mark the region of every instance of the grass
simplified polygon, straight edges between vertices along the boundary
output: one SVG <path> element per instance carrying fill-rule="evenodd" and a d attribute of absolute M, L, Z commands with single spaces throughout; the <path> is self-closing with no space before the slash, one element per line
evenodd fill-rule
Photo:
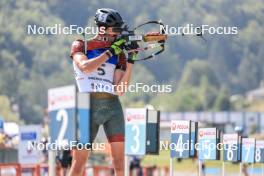
<path fill-rule="evenodd" d="M 168 151 L 163 150 L 162 152 L 161 150 L 159 155 L 148 155 L 143 158 L 142 163 L 143 166 L 152 166 L 165 167 L 169 167 L 170 161 L 170 152 Z M 179 172 L 188 172 L 193 173 L 198 172 L 198 164 L 197 160 L 191 159 L 184 159 L 179 162 L 174 159 L 174 163 L 173 161 L 174 166 L 174 170 L 176 170 Z M 240 167 L 240 163 L 234 164 L 226 161 L 225 166 L 226 173 L 239 173 Z M 217 168 L 221 169 L 223 161 L 222 160 L 219 160 L 215 161 L 206 161 L 205 164 L 206 168 Z M 261 164 L 254 164 L 254 168 L 260 168 L 261 166 Z M 247 167 L 250 168 L 250 167 L 251 166 Z"/>

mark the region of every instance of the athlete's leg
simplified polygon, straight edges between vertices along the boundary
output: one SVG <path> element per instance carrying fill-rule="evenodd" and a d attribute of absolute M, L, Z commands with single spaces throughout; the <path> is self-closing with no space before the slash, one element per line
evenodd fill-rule
<path fill-rule="evenodd" d="M 124 118 L 122 108 L 118 98 L 114 98 L 109 105 L 110 109 L 106 115 L 106 116 L 110 116 L 110 119 L 106 122 L 105 122 L 103 126 L 110 144 L 114 167 L 116 176 L 124 176 Z"/>
<path fill-rule="evenodd" d="M 118 176 L 124 176 L 124 142 L 112 142 L 110 143 L 111 147 L 111 150 L 113 161 L 115 171 L 115 175 Z"/>
<path fill-rule="evenodd" d="M 85 168 L 86 162 L 90 154 L 90 150 L 82 149 L 84 150 L 80 150 L 74 149 L 76 150 L 73 150 L 72 160 L 72 164 L 70 169 L 69 176 L 83 176 L 83 173 Z M 94 112 L 92 109 L 91 116 L 91 141 L 93 142 L 98 132 L 99 126 L 96 122 L 94 116 Z"/>
<path fill-rule="evenodd" d="M 73 152 L 72 161 L 72 165 L 69 172 L 69 176 L 82 176 L 84 171 L 86 162 L 88 157 L 90 153 L 90 151 L 88 150 L 80 150 L 74 149 Z"/>

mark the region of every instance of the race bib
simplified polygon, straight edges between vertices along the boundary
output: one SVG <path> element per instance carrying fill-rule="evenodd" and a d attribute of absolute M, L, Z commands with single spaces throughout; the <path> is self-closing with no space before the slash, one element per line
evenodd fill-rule
<path fill-rule="evenodd" d="M 97 70 L 91 73 L 88 74 L 82 73 L 73 61 L 73 64 L 75 75 L 76 82 L 79 90 L 79 92 L 105 92 L 113 94 L 115 94 L 113 83 L 114 73 L 116 65 L 109 63 L 105 63 L 100 66 Z"/>

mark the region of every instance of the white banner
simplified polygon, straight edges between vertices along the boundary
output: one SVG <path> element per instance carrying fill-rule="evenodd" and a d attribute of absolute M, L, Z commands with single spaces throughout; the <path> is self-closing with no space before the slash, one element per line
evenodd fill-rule
<path fill-rule="evenodd" d="M 256 142 L 255 138 L 243 138 L 242 141 L 242 145 L 246 147 L 250 147 L 255 146 L 255 140 Z"/>
<path fill-rule="evenodd" d="M 42 151 L 38 150 L 37 145 L 41 140 L 41 126 L 39 125 L 28 125 L 24 126 L 20 126 L 19 131 L 19 144 L 18 148 L 19 162 L 21 164 L 35 164 L 40 162 L 41 156 Z M 34 146 L 35 143 L 35 148 Z"/>
<path fill-rule="evenodd" d="M 49 113 L 51 111 L 58 110 L 62 108 L 71 108 L 76 106 L 76 96 L 75 98 L 76 92 L 76 87 L 73 85 L 69 86 L 62 87 L 49 89 L 48 92 L 48 109 Z"/>
<path fill-rule="evenodd" d="M 146 124 L 146 114 L 147 116 L 146 112 L 147 113 L 146 109 L 128 108 L 130 109 L 126 109 L 126 124 Z"/>
<path fill-rule="evenodd" d="M 190 132 L 190 121 L 178 120 L 172 120 L 171 123 L 171 133 L 176 133 L 189 134 Z"/>
<path fill-rule="evenodd" d="M 198 134 L 199 140 L 204 139 L 216 139 L 217 133 L 216 128 L 199 128 L 198 130 Z"/>
<path fill-rule="evenodd" d="M 238 144 L 238 134 L 236 133 L 234 134 L 223 134 L 223 144 L 228 144 L 229 145 L 234 144 Z"/>

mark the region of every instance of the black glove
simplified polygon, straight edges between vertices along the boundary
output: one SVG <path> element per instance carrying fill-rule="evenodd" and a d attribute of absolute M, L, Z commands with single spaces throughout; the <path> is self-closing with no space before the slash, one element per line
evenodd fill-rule
<path fill-rule="evenodd" d="M 129 52 L 128 55 L 127 62 L 133 64 L 134 64 L 135 61 L 137 57 L 138 53 L 138 51 L 131 51 L 133 52 Z M 131 42 L 130 44 L 126 45 L 125 49 L 129 51 L 130 50 L 134 50 L 139 48 L 139 44 L 138 46 L 137 42 Z"/>

